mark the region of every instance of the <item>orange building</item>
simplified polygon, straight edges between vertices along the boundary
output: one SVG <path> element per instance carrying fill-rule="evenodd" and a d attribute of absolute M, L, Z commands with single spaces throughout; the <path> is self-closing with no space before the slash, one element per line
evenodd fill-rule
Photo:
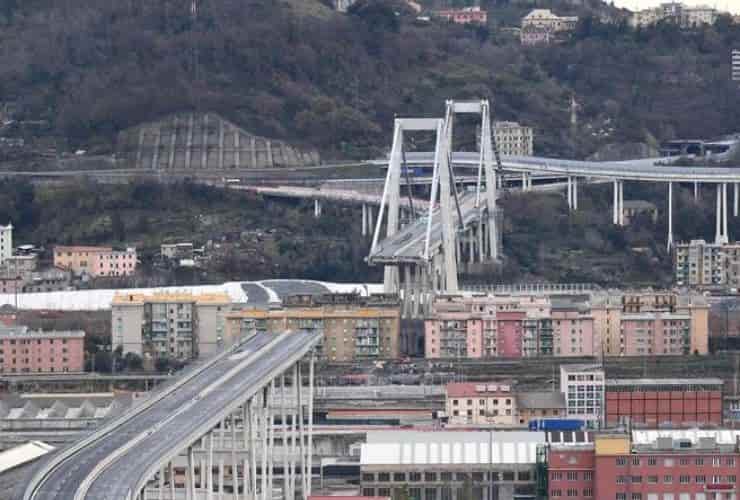
<path fill-rule="evenodd" d="M 137 248 L 129 247 L 123 250 L 118 250 L 111 247 L 81 246 L 55 246 L 54 251 L 54 267 L 71 270 L 76 275 L 87 275 L 93 277 L 120 276 L 126 276 L 134 274 L 137 264 Z"/>

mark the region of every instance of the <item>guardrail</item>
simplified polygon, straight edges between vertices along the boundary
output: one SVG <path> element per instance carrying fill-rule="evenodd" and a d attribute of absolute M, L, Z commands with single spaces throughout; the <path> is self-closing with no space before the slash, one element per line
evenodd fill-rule
<path fill-rule="evenodd" d="M 150 435 L 166 425 L 180 414 L 191 407 L 214 387 L 233 377 L 237 373 L 253 363 L 257 358 L 254 356 L 250 356 L 244 361 L 240 363 L 219 378 L 202 391 L 192 400 L 165 419 L 157 423 L 153 428 L 141 433 L 132 439 L 125 445 L 109 455 L 95 466 L 78 487 L 74 497 L 75 500 L 83 500 L 93 483 L 107 467 L 124 455 L 144 440 Z M 278 336 L 260 349 L 260 353 L 271 351 L 282 339 L 282 336 Z"/>
<path fill-rule="evenodd" d="M 160 401 L 204 371 L 209 368 L 223 357 L 250 340 L 254 335 L 246 338 L 240 343 L 210 359 L 198 368 L 170 386 L 163 387 L 155 397 L 148 398 L 128 411 L 98 429 L 86 438 L 52 458 L 48 463 L 31 478 L 23 496 L 23 500 L 34 500 L 39 487 L 51 472 L 59 466 L 74 457 L 79 451 L 104 437 L 130 420 L 148 409 L 156 403 Z"/>

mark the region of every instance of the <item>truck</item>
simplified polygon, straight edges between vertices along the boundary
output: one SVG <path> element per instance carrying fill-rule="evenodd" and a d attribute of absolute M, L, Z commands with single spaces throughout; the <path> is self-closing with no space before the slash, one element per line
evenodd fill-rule
<path fill-rule="evenodd" d="M 583 430 L 586 426 L 585 421 L 578 419 L 537 419 L 529 421 L 529 430 L 534 431 L 576 431 Z"/>

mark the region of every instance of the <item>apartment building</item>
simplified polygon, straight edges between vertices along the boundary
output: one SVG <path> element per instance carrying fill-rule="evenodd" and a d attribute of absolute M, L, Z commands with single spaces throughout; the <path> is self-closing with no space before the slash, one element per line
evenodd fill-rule
<path fill-rule="evenodd" d="M 591 295 L 591 313 L 594 319 L 594 326 L 601 338 L 604 356 L 681 355 L 692 353 L 703 354 L 708 353 L 708 322 L 709 306 L 704 296 L 697 294 L 681 294 L 670 292 L 643 292 L 605 293 Z"/>
<path fill-rule="evenodd" d="M 673 428 L 682 427 L 702 427 L 723 425 L 723 381 L 718 378 L 672 379 L 656 379 L 644 378 L 642 379 L 606 379 L 605 392 L 606 424 L 612 426 L 626 424 L 636 427 L 650 428 L 669 426 Z"/>
<path fill-rule="evenodd" d="M 604 371 L 600 364 L 561 364 L 560 369 L 560 389 L 565 398 L 566 414 L 569 418 L 581 419 L 591 422 L 591 426 L 600 426 L 604 420 L 604 396 L 605 380 Z"/>
<path fill-rule="evenodd" d="M 500 154 L 504 155 L 523 156 L 533 156 L 533 128 L 529 127 L 523 126 L 516 122 L 502 121 L 498 121 L 493 123 L 493 134 Z"/>
<path fill-rule="evenodd" d="M 551 298 L 551 314 L 553 329 L 553 349 L 550 354 L 563 357 L 572 356 L 598 356 L 601 352 L 601 343 L 600 336 L 594 327 L 594 321 L 589 302 L 581 297 L 560 296 Z M 546 355 L 546 350 L 541 352 Z"/>
<path fill-rule="evenodd" d="M 230 313 L 227 317 L 227 341 L 255 332 L 275 332 L 313 330 L 323 334 L 320 352 L 325 359 L 333 361 L 349 361 L 363 359 L 397 359 L 400 355 L 400 302 L 398 296 L 378 294 L 365 297 L 355 294 L 339 294 L 285 296 L 281 307 L 266 309 L 247 309 Z"/>
<path fill-rule="evenodd" d="M 124 353 L 131 352 L 140 355 L 147 353 L 156 357 L 166 357 L 180 359 L 188 359 L 215 352 L 225 345 L 225 317 L 231 305 L 231 298 L 226 293 L 218 293 L 195 295 L 188 293 L 156 293 L 151 295 L 134 293 L 117 293 L 111 303 L 112 331 L 112 342 L 114 347 L 122 346 Z"/>
<path fill-rule="evenodd" d="M 448 383 L 445 388 L 446 412 L 450 424 L 475 425 L 492 425 L 512 427 L 518 424 L 518 414 L 515 395 L 512 389 L 512 383 L 487 382 L 489 383 Z"/>
<path fill-rule="evenodd" d="M 692 240 L 688 243 L 679 243 L 674 246 L 674 259 L 675 281 L 677 285 L 704 288 L 740 287 L 740 243 L 709 243 L 704 240 Z"/>
<path fill-rule="evenodd" d="M 449 9 L 439 10 L 434 12 L 435 16 L 442 18 L 457 24 L 474 24 L 487 25 L 487 11 L 482 9 L 478 6 L 456 9 Z"/>
<path fill-rule="evenodd" d="M 522 19 L 522 28 L 533 26 L 547 29 L 553 33 L 564 32 L 571 31 L 575 29 L 578 22 L 578 16 L 558 16 L 548 9 L 534 9 Z"/>
<path fill-rule="evenodd" d="M 13 254 L 13 229 L 12 222 L 4 226 L 0 224 L 0 266 L 4 263 L 6 259 L 10 258 Z"/>
<path fill-rule="evenodd" d="M 113 277 L 128 276 L 134 274 L 137 266 L 137 253 L 136 248 L 130 247 L 120 250 L 109 247 L 83 246 L 55 246 L 54 251 L 54 266 L 63 269 L 68 269 L 78 276 L 86 275 L 92 277 Z"/>
<path fill-rule="evenodd" d="M 676 2 L 668 2 L 654 8 L 644 9 L 633 13 L 630 22 L 634 27 L 646 27 L 662 21 L 676 24 L 685 29 L 694 28 L 704 25 L 712 25 L 717 21 L 719 14 L 718 9 L 704 5 L 689 6 Z"/>
<path fill-rule="evenodd" d="M 2 326 L 0 330 L 0 373 L 41 373 L 64 372 L 84 372 L 84 341 L 85 333 L 81 331 L 38 331 L 32 330 L 25 326 Z"/>

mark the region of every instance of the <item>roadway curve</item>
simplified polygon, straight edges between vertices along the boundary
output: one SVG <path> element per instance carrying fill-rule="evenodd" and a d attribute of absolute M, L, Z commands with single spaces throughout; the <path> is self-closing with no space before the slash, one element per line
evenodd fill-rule
<path fill-rule="evenodd" d="M 95 440 L 53 469 L 39 482 L 29 485 L 18 499 L 31 500 L 74 499 L 82 483 L 94 473 L 96 479 L 91 482 L 89 491 L 79 498 L 106 500 L 126 500 L 129 491 L 146 482 L 145 473 L 150 466 L 157 463 L 169 452 L 180 451 L 181 440 L 208 419 L 221 418 L 219 412 L 229 403 L 256 389 L 253 383 L 271 374 L 289 358 L 307 352 L 316 340 L 310 333 L 284 334 L 277 342 L 274 335 L 258 334 L 237 348 L 219 357 L 217 361 L 177 389 L 114 429 L 102 429 Z M 95 470 L 99 464 L 118 454 L 128 443 L 142 441 L 101 470 Z"/>

